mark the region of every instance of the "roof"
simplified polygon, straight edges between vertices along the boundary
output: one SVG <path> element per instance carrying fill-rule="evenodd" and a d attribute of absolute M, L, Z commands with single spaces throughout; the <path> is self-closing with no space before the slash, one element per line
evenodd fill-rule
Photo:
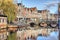
<path fill-rule="evenodd" d="M 25 11 L 27 9 L 28 10 L 32 10 L 32 11 L 36 10 L 36 7 L 29 8 L 25 7 Z"/>
<path fill-rule="evenodd" d="M 31 8 L 29 9 L 33 11 L 36 10 L 36 7 L 32 7 L 34 8 Z"/>
<path fill-rule="evenodd" d="M 18 6 L 23 4 L 21 3 L 17 3 Z"/>
<path fill-rule="evenodd" d="M 42 11 L 43 10 L 38 10 L 38 13 L 41 13 Z"/>
<path fill-rule="evenodd" d="M 42 11 L 45 12 L 49 12 L 49 10 L 38 10 L 38 13 L 42 13 Z"/>
<path fill-rule="evenodd" d="M 0 17 L 8 17 L 5 15 L 1 15 L 0 13 Z"/>

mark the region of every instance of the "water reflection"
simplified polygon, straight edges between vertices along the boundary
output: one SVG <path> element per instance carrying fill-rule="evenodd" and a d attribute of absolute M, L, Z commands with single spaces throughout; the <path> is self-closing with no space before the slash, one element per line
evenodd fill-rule
<path fill-rule="evenodd" d="M 58 36 L 59 32 L 58 31 L 54 31 L 52 32 L 47 36 L 39 36 L 38 35 L 37 40 L 58 40 Z"/>

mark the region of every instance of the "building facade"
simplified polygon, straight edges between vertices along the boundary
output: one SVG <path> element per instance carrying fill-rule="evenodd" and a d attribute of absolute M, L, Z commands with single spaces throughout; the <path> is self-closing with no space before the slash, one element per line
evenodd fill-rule
<path fill-rule="evenodd" d="M 50 11 L 45 9 L 46 10 L 37 10 L 37 8 L 35 7 L 28 8 L 23 5 L 22 3 L 18 3 L 17 6 L 18 6 L 17 10 L 18 9 L 17 17 L 18 21 L 27 22 L 27 21 L 34 22 L 47 21 L 48 20 L 49 21 L 56 20 L 58 18 L 54 15 L 56 14 L 50 14 Z M 54 20 L 54 18 L 55 18 L 55 19 Z"/>
<path fill-rule="evenodd" d="M 7 38 L 7 29 L 6 31 L 7 25 L 7 16 L 3 15 L 3 10 L 0 10 L 0 40 L 6 40 Z"/>

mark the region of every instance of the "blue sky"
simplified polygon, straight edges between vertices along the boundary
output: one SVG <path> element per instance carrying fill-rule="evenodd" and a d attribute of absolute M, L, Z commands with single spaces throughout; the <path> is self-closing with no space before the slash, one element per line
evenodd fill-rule
<path fill-rule="evenodd" d="M 57 13 L 58 10 L 58 5 L 56 4 L 59 0 L 22 0 L 23 5 L 25 5 L 25 7 L 31 8 L 31 7 L 37 7 L 38 10 L 43 10 L 43 9 L 47 9 L 50 10 L 51 13 Z M 21 3 L 21 0 L 18 0 L 18 3 Z M 50 5 L 51 5 L 51 6 Z M 50 6 L 50 7 L 49 7 Z"/>

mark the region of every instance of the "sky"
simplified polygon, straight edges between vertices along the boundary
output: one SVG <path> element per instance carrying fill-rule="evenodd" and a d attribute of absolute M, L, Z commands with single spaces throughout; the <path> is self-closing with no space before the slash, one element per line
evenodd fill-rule
<path fill-rule="evenodd" d="M 30 7 L 35 7 L 39 10 L 42 10 L 46 9 L 50 10 L 50 12 L 54 14 L 55 13 L 57 13 L 58 9 L 58 7 L 57 2 L 58 4 L 59 0 L 22 0 L 18 0 L 18 3 L 21 3 L 21 1 L 22 1 L 23 6 L 24 5 L 26 6 L 24 7 L 32 8 Z"/>

